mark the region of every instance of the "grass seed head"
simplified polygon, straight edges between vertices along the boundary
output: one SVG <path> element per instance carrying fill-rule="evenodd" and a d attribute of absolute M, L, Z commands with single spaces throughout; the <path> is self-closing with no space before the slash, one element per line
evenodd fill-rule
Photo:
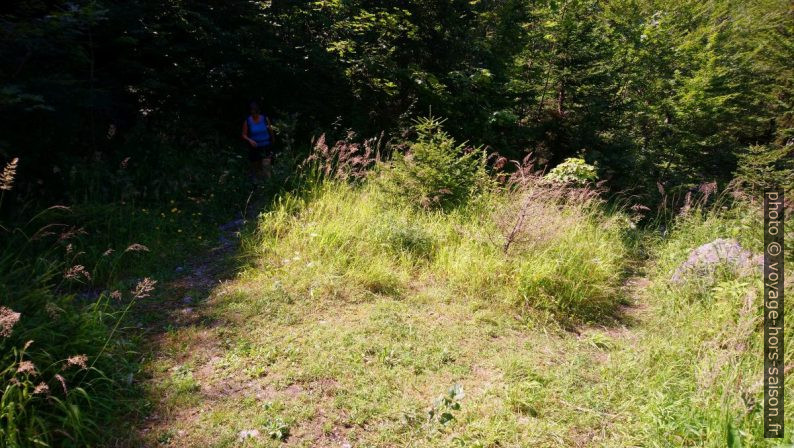
<path fill-rule="evenodd" d="M 0 337 L 8 337 L 11 333 L 14 326 L 19 320 L 21 316 L 21 314 L 10 309 L 6 307 L 0 307 Z"/>
<path fill-rule="evenodd" d="M 0 190 L 4 191 L 8 191 L 12 189 L 18 163 L 19 159 L 18 158 L 14 158 L 7 164 L 0 175 Z"/>

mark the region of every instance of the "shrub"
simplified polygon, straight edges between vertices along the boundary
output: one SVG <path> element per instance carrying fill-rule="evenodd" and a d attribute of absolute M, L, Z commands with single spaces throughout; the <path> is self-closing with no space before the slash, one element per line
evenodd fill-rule
<path fill-rule="evenodd" d="M 453 138 L 442 129 L 443 121 L 430 117 L 417 120 L 415 126 L 417 137 L 416 141 L 412 142 L 406 154 L 397 154 L 390 169 L 385 171 L 382 185 L 393 200 L 402 201 L 426 209 L 444 209 L 464 203 L 487 183 L 488 177 L 485 168 L 485 153 L 481 149 L 467 147 L 463 144 L 458 145 Z"/>
<path fill-rule="evenodd" d="M 597 179 L 597 172 L 595 167 L 586 163 L 582 158 L 568 158 L 562 163 L 553 168 L 546 176 L 547 179 L 558 183 L 576 186 L 583 186 Z"/>

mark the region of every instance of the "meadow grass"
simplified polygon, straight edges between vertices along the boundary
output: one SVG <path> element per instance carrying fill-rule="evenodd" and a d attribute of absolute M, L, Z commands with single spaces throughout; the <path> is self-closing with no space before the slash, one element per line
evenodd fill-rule
<path fill-rule="evenodd" d="M 272 211 L 261 216 L 257 231 L 244 241 L 248 267 L 233 280 L 213 290 L 202 312 L 205 322 L 170 331 L 162 347 L 173 352 L 153 360 L 155 385 L 165 417 L 148 435 L 174 446 L 378 446 L 453 447 L 776 446 L 761 437 L 758 276 L 720 269 L 712 280 L 692 277 L 683 285 L 672 287 L 669 277 L 695 247 L 720 237 L 736 238 L 746 247 L 758 251 L 760 226 L 752 205 L 696 210 L 678 218 L 667 235 L 635 230 L 623 213 L 607 213 L 597 200 L 568 200 L 534 185 L 519 191 L 497 191 L 447 211 L 427 210 L 386 200 L 376 183 L 350 184 L 320 181 L 307 191 L 282 197 Z M 640 248 L 650 254 L 648 265 L 626 284 L 626 272 Z M 519 210 L 527 211 L 519 237 L 513 232 Z M 176 386 L 176 377 L 190 386 Z M 505 250 L 506 237 L 515 241 Z"/>
<path fill-rule="evenodd" d="M 615 352 L 605 377 L 620 380 L 606 382 L 597 389 L 603 394 L 618 394 L 615 398 L 624 414 L 632 417 L 623 423 L 619 439 L 621 445 L 667 446 L 778 446 L 777 440 L 763 440 L 762 397 L 763 348 L 761 344 L 762 328 L 762 284 L 760 268 L 742 273 L 726 265 L 719 267 L 713 275 L 691 273 L 680 285 L 671 281 L 672 275 L 694 248 L 719 238 L 733 238 L 755 253 L 760 253 L 763 239 L 760 204 L 740 201 L 729 207 L 719 200 L 713 207 L 692 210 L 686 215 L 678 216 L 667 235 L 649 234 L 653 262 L 649 270 L 650 284 L 641 297 L 647 302 L 647 309 L 643 311 L 643 325 L 637 328 L 636 340 L 625 349 Z M 784 358 L 788 367 L 792 358 L 792 345 L 787 343 Z M 786 331 L 792 331 L 791 323 L 786 323 Z M 791 431 L 784 441 L 791 443 Z M 792 308 L 786 304 L 786 311 L 790 313 Z M 789 224 L 787 234 L 793 234 Z M 786 288 L 790 295 L 790 281 Z M 788 268 L 789 279 L 793 270 Z M 786 260 L 791 263 L 791 253 Z M 790 377 L 785 383 L 790 387 Z"/>
<path fill-rule="evenodd" d="M 289 427 L 288 443 L 303 446 L 340 446 L 347 442 L 362 446 L 467 446 L 520 445 L 528 441 L 543 444 L 576 439 L 567 426 L 582 419 L 566 407 L 555 406 L 555 387 L 563 387 L 550 371 L 551 366 L 587 365 L 591 345 L 558 360 L 556 352 L 571 343 L 564 327 L 607 320 L 621 302 L 619 291 L 624 256 L 622 233 L 628 230 L 624 217 L 604 215 L 590 202 L 566 202 L 553 195 L 546 200 L 526 189 L 519 192 L 496 191 L 447 212 L 395 205 L 374 182 L 355 187 L 339 182 L 321 182 L 308 192 L 284 197 L 274 209 L 260 218 L 259 231 L 246 242 L 250 265 L 236 280 L 214 291 L 204 312 L 212 327 L 198 325 L 173 332 L 165 346 L 186 347 L 178 360 L 163 358 L 156 362 L 162 379 L 188 368 L 201 386 L 190 406 L 182 406 L 184 395 L 167 386 L 157 389 L 175 416 L 166 430 L 177 445 L 234 446 L 241 431 L 266 428 L 276 418 Z M 515 244 L 505 252 L 505 233 L 514 228 L 508 217 L 527 194 L 545 215 L 528 217 Z M 278 445 L 281 441 L 267 436 L 249 440 L 249 444 Z M 585 267 L 590 275 L 573 273 L 575 264 Z M 554 229 L 539 225 L 547 219 L 555 221 Z"/>
<path fill-rule="evenodd" d="M 748 198 L 690 207 L 662 225 L 638 231 L 629 213 L 605 203 L 593 189 L 559 187 L 534 176 L 506 186 L 474 176 L 475 189 L 459 188 L 466 198 L 443 206 L 431 189 L 398 197 L 390 176 L 393 164 L 358 159 L 359 147 L 345 143 L 345 159 L 328 150 L 334 173 L 343 173 L 345 182 L 317 176 L 299 179 L 300 190 L 279 196 L 244 234 L 238 257 L 205 261 L 213 266 L 232 263 L 236 276 L 209 289 L 182 282 L 173 268 L 215 245 L 217 223 L 229 220 L 230 205 L 246 203 L 239 187 L 156 204 L 80 205 L 68 211 L 58 208 L 13 231 L 0 258 L 0 293 L 23 318 L 0 339 L 7 354 L 2 378 L 7 385 L 0 415 L 6 443 L 23 434 L 17 445 L 26 447 L 35 439 L 61 446 L 103 442 L 120 446 L 378 446 L 452 447 L 777 446 L 762 439 L 761 411 L 760 274 L 721 267 L 710 276 L 689 275 L 681 285 L 670 282 L 673 273 L 695 247 L 719 238 L 734 238 L 754 253 L 761 250 L 760 207 Z M 136 285 L 145 274 L 161 281 L 147 306 L 135 308 Z M 53 222 L 60 224 L 51 236 L 35 232 Z M 147 351 L 141 354 L 142 328 L 149 328 Z M 363 168 L 376 164 L 369 173 L 350 168 L 351 161 Z M 3 310 L 4 325 L 19 317 Z M 443 180 L 447 174 L 431 169 L 429 176 Z M 199 299 L 181 306 L 185 294 Z M 146 430 L 133 437 L 132 425 Z M 791 364 L 791 343 L 784 358 Z"/>

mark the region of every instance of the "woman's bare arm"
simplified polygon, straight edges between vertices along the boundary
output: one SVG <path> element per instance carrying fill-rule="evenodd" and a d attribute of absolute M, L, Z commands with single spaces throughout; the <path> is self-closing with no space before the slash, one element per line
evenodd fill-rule
<path fill-rule="evenodd" d="M 246 141 L 252 146 L 256 146 L 256 142 L 250 138 L 248 136 L 248 130 L 247 121 L 244 121 L 242 131 L 242 139 Z"/>

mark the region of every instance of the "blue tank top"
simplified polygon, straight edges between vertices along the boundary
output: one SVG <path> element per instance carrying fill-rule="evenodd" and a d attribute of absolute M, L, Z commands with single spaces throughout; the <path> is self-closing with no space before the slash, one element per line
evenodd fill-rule
<path fill-rule="evenodd" d="M 248 136 L 257 143 L 257 147 L 265 147 L 270 145 L 270 136 L 267 125 L 267 117 L 262 114 L 259 122 L 254 122 L 252 115 L 247 118 L 248 132 Z"/>

